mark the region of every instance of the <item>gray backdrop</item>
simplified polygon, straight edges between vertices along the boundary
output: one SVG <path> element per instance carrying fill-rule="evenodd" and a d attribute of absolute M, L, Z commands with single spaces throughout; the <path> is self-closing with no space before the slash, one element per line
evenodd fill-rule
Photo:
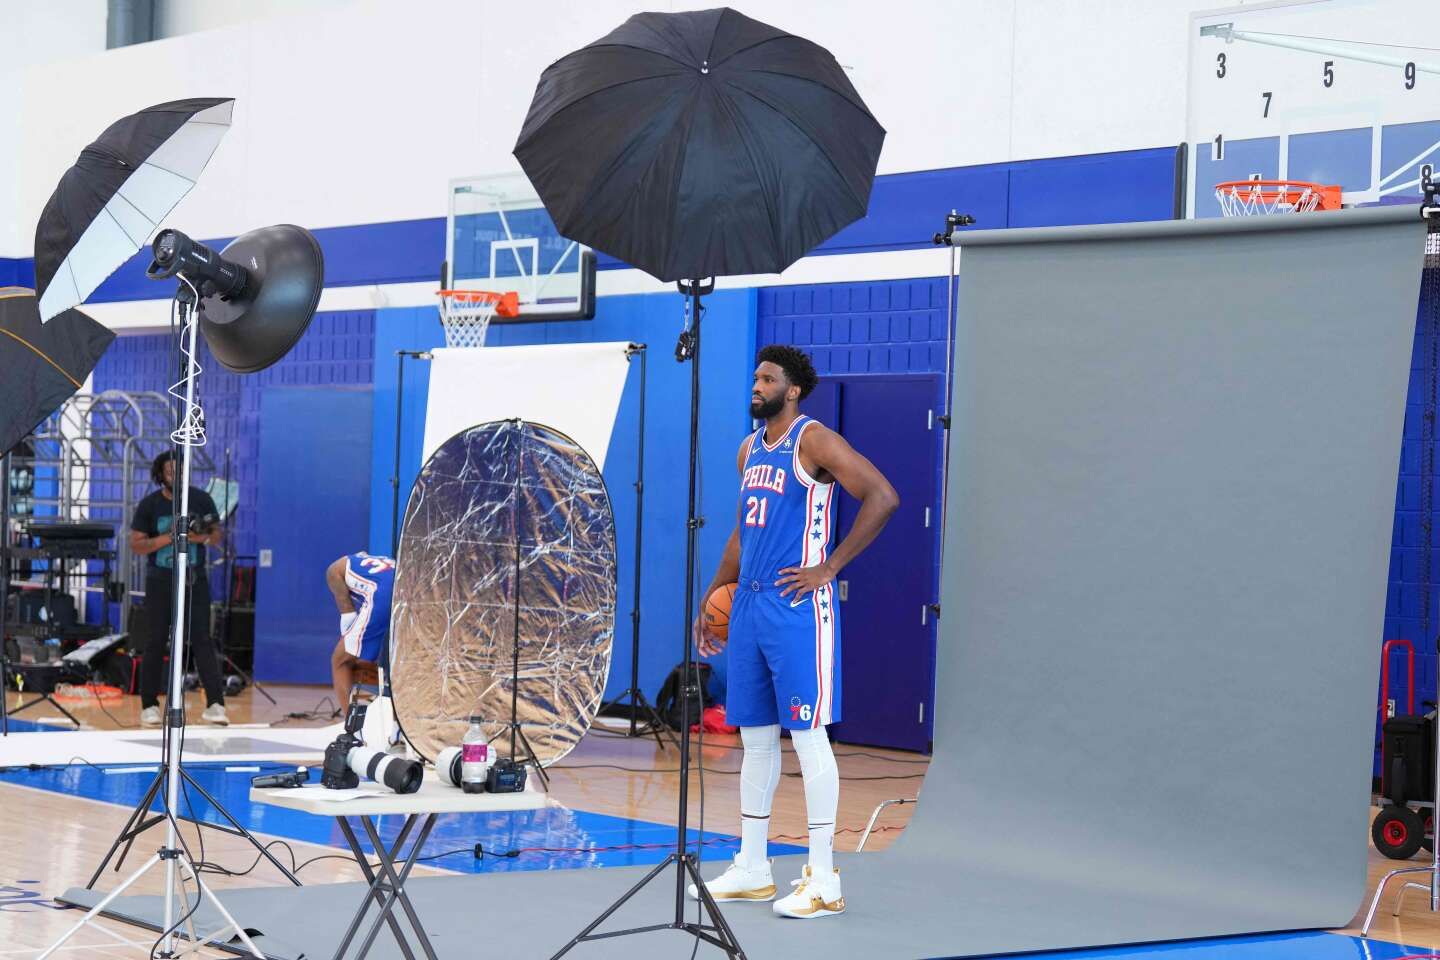
<path fill-rule="evenodd" d="M 885 853 L 839 856 L 849 911 L 812 924 L 774 918 L 767 903 L 724 907 L 751 960 L 821 955 L 830 959 L 970 956 L 1343 925 L 1363 897 L 1374 704 L 1398 461 L 1423 250 L 1423 226 L 1412 207 L 1254 220 L 1010 231 L 964 235 L 933 761 L 910 827 Z M 486 949 L 499 955 L 548 957 L 645 871 L 615 868 L 415 880 L 412 892 L 441 957 L 473 956 L 478 916 Z M 362 892 L 355 885 L 226 891 L 225 902 L 277 957 L 329 956 Z M 690 957 L 692 939 L 668 931 L 580 945 L 575 958 Z M 664 922 L 673 911 L 673 874 L 651 885 L 603 928 Z M 155 898 L 128 897 L 115 912 L 153 923 L 160 911 Z M 736 811 L 711 807 L 708 828 L 734 831 Z M 801 857 L 776 861 L 779 885 L 799 875 Z M 386 933 L 372 956 L 400 956 Z M 73 889 L 66 898 L 92 904 L 98 896 Z"/>
<path fill-rule="evenodd" d="M 916 815 L 895 856 L 918 866 L 938 858 L 992 870 L 1021 882 L 1183 905 L 1186 922 L 1167 930 L 1093 923 L 1059 946 L 1270 929 L 1339 926 L 1350 919 L 1363 893 L 1376 688 L 1398 465 L 1425 237 L 1415 207 L 1247 220 L 1007 232 L 963 237 L 938 672 L 946 680 L 936 708 L 937 752 Z"/>

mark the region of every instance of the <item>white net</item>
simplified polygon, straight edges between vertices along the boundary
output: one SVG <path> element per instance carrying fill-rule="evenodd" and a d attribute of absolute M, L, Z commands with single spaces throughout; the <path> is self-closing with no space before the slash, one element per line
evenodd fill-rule
<path fill-rule="evenodd" d="M 1313 184 L 1297 182 L 1253 181 L 1242 184 L 1228 183 L 1216 186 L 1216 198 L 1225 217 L 1251 216 L 1315 211 L 1320 204 L 1321 194 Z"/>
<path fill-rule="evenodd" d="M 489 325 L 504 299 L 504 295 L 482 291 L 441 291 L 441 321 L 448 347 L 476 348 L 483 346 Z"/>

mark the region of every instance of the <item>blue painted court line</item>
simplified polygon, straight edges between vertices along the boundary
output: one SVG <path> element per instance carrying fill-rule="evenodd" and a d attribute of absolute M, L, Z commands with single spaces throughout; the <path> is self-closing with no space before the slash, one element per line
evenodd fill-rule
<path fill-rule="evenodd" d="M 1023 960 L 1099 960 L 1103 958 L 1122 958 L 1126 960 L 1217 960 L 1395 960 L 1400 957 L 1433 954 L 1434 950 L 1323 932 L 1306 932 L 1218 938 L 1131 946 L 1025 954 Z"/>
<path fill-rule="evenodd" d="M 67 722 L 53 723 L 44 723 L 27 720 L 23 718 L 9 717 L 8 722 L 8 728 L 10 733 L 55 732 L 72 731 L 76 729 L 73 725 Z"/>
<path fill-rule="evenodd" d="M 463 852 L 426 862 L 459 872 L 480 873 L 656 864 L 675 848 L 676 830 L 673 826 L 560 808 L 546 808 L 528 811 L 440 815 L 426 845 L 424 857 L 456 850 Z M 271 762 L 187 763 L 185 769 L 247 829 L 277 837 L 348 849 L 334 819 L 249 802 L 249 785 L 253 772 L 226 772 L 225 766 L 260 766 L 265 773 L 292 767 Z M 75 765 L 37 770 L 0 771 L 0 781 L 132 807 L 140 801 L 154 776 L 152 770 L 138 771 L 134 765 Z M 738 837 L 707 831 L 704 859 L 729 860 L 739 849 Z M 199 793 L 188 790 L 188 806 L 182 801 L 182 814 L 211 823 L 224 823 L 223 819 Z M 392 842 L 403 825 L 403 816 L 377 817 L 377 825 L 383 841 Z M 524 850 L 515 858 L 485 856 L 476 860 L 472 851 L 478 841 L 486 851 Z M 805 848 L 788 844 L 770 844 L 773 855 L 803 853 Z M 230 870 L 243 870 L 249 861 L 222 864 Z M 278 845 L 272 852 L 288 866 L 288 857 Z M 692 843 L 700 838 L 697 829 L 686 833 Z M 158 797 L 150 809 L 161 810 Z M 106 773 L 106 769 L 137 772 Z M 642 849 L 606 849 L 638 846 Z"/>

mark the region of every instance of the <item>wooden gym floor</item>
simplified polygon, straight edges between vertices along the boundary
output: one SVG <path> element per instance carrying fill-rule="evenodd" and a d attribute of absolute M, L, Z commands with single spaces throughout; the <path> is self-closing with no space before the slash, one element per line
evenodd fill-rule
<path fill-rule="evenodd" d="M 79 920 L 79 911 L 59 909 L 48 899 L 85 882 L 124 824 L 130 807 L 0 782 L 0 954 L 0 958 L 32 956 Z M 553 797 L 570 809 L 673 825 L 679 780 L 675 772 L 634 772 L 595 765 L 669 771 L 679 762 L 675 749 L 659 750 L 653 738 L 629 739 L 594 730 L 559 766 L 550 768 Z M 925 758 L 904 752 L 837 744 L 835 750 L 841 775 L 842 781 L 836 848 L 852 851 L 873 808 L 883 800 L 915 796 L 926 767 Z M 287 714 L 313 712 L 329 692 L 322 687 L 266 686 L 279 702 L 273 705 L 250 689 L 226 701 L 231 723 L 282 723 L 287 726 L 325 726 L 332 719 L 287 719 Z M 1386 896 L 1372 933 L 1374 938 L 1430 949 L 1440 948 L 1440 920 L 1429 912 L 1425 893 L 1410 891 L 1402 917 L 1390 917 L 1394 894 Z M 59 956 L 134 958 L 148 957 L 155 935 L 136 927 L 101 919 L 102 932 L 86 930 L 70 941 Z M 798 777 L 784 777 L 776 797 L 771 820 L 772 839 L 803 844 L 806 827 L 803 791 Z M 737 833 L 738 777 L 721 775 L 705 778 L 706 831 Z M 139 727 L 139 698 L 127 697 L 104 712 L 94 706 L 72 709 L 85 724 L 99 730 Z M 710 771 L 738 771 L 741 755 L 737 737 L 706 736 L 704 749 L 693 754 Z M 206 831 L 208 861 L 244 866 L 256 858 L 246 841 Z M 362 878 L 356 864 L 327 858 L 303 871 L 306 884 L 356 881 Z M 866 850 L 883 850 L 906 825 L 911 807 L 888 808 Z M 284 883 L 273 870 L 260 869 L 244 877 L 205 875 L 216 891 Z M 1400 863 L 1384 858 L 1370 848 L 1368 897 L 1343 933 L 1356 934 L 1375 881 Z M 300 860 L 338 850 L 287 838 Z M 136 893 L 159 893 L 164 873 L 156 869 L 131 888 Z M 691 824 L 700 814 L 699 771 L 691 771 Z M 60 715 L 46 705 L 25 711 L 22 720 Z M 187 697 L 187 715 L 197 717 L 204 704 L 194 692 Z M 796 773 L 798 766 L 786 740 L 783 770 Z M 451 872 L 434 866 L 416 865 L 417 876 Z M 1362 818 L 1357 810 L 1356 830 L 1368 832 L 1370 811 Z M 195 843 L 194 826 L 185 824 L 188 841 Z M 12 691 L 6 700 L 12 709 L 19 700 Z M 212 949 L 205 956 L 232 956 Z M 4 747 L 0 740 L 0 765 L 4 765 Z M 276 838 L 257 833 L 262 842 Z M 1421 866 L 1419 857 L 1405 866 Z M 590 769 L 566 770 L 569 764 Z"/>

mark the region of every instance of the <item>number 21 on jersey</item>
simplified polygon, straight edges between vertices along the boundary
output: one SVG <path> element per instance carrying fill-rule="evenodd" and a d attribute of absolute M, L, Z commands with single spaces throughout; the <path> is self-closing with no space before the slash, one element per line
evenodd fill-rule
<path fill-rule="evenodd" d="M 768 503 L 768 498 L 751 495 L 746 502 L 747 506 L 745 521 L 745 526 L 762 527 L 766 526 L 766 514 Z"/>

